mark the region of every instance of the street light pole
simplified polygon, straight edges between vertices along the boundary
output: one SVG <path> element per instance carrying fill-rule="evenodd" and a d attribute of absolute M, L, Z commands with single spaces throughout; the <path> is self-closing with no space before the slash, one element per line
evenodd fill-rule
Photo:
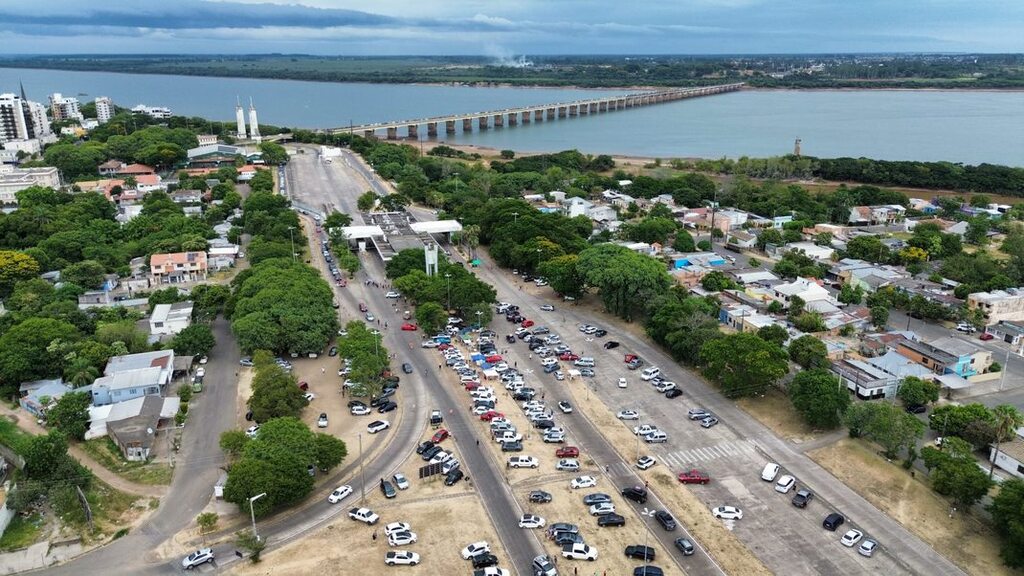
<path fill-rule="evenodd" d="M 519 214 L 518 212 L 513 212 L 512 214 L 514 218 L 514 225 L 517 224 L 517 218 Z"/>
<path fill-rule="evenodd" d="M 1000 379 L 999 392 L 1003 391 L 1006 376 L 1007 370 L 1008 372 L 1009 356 L 1011 351 L 1010 347 L 1007 347 L 1004 363 L 1002 367 Z"/>
<path fill-rule="evenodd" d="M 361 504 L 365 504 L 365 480 L 363 451 L 362 440 L 362 432 L 358 433 L 359 451 L 360 464 L 361 486 Z"/>
<path fill-rule="evenodd" d="M 255 538 L 258 542 L 260 539 L 257 530 L 254 512 L 254 507 L 253 505 L 255 501 L 263 497 L 267 496 L 267 493 L 262 493 L 249 498 L 250 510 L 251 515 L 252 529 Z"/>
<path fill-rule="evenodd" d="M 445 275 L 447 286 L 447 308 L 446 312 L 450 312 L 451 308 L 450 301 L 450 282 L 451 274 L 446 272 Z"/>
<path fill-rule="evenodd" d="M 482 325 L 481 320 L 482 311 L 478 310 L 475 313 L 477 317 L 478 321 L 477 324 L 478 330 L 482 329 Z"/>
<path fill-rule="evenodd" d="M 293 258 L 293 262 L 295 261 L 296 257 L 296 253 L 295 253 L 293 233 L 294 228 L 293 226 L 289 226 L 288 228 L 290 237 L 291 245 L 291 250 Z"/>

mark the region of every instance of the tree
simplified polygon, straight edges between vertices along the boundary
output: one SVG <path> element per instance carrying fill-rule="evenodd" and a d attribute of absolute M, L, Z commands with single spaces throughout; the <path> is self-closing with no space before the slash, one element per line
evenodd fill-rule
<path fill-rule="evenodd" d="M 29 479 L 46 482 L 50 481 L 65 486 L 72 485 L 87 486 L 91 480 L 91 473 L 83 467 L 67 453 L 68 445 L 64 434 L 58 430 L 51 430 L 48 434 L 31 437 L 23 455 L 25 462 L 24 472 Z"/>
<path fill-rule="evenodd" d="M 207 356 L 216 343 L 215 338 L 209 325 L 203 324 L 192 324 L 180 331 L 173 339 L 172 346 L 176 354 L 187 356 Z"/>
<path fill-rule="evenodd" d="M 708 341 L 723 337 L 717 321 L 717 306 L 713 300 L 688 296 L 685 292 L 674 290 L 665 295 L 649 302 L 647 312 L 649 316 L 646 326 L 647 333 L 653 340 L 666 347 L 676 360 L 692 365 L 699 363 L 701 347 Z"/>
<path fill-rule="evenodd" d="M 248 402 L 248 408 L 253 411 L 253 419 L 258 422 L 265 422 L 274 418 L 289 416 L 297 417 L 308 403 L 305 398 L 294 377 L 275 364 L 257 367 L 252 383 L 252 394 Z"/>
<path fill-rule="evenodd" d="M 260 555 L 267 545 L 266 540 L 261 539 L 251 530 L 246 529 L 241 531 L 236 532 L 236 543 L 238 547 L 250 551 L 250 560 L 253 564 L 260 562 Z"/>
<path fill-rule="evenodd" d="M 859 286 L 855 287 L 850 284 L 844 284 L 842 287 L 838 296 L 838 300 L 842 303 L 857 305 L 861 303 L 864 294 L 863 289 Z"/>
<path fill-rule="evenodd" d="M 884 306 L 873 306 L 870 308 L 871 322 L 874 327 L 879 330 L 884 330 L 887 324 L 889 316 L 888 308 Z"/>
<path fill-rule="evenodd" d="M 818 339 L 809 335 L 805 335 L 791 342 L 788 348 L 789 357 L 795 362 L 806 369 L 824 368 L 828 365 L 827 354 L 827 347 Z"/>
<path fill-rule="evenodd" d="M 538 273 L 546 279 L 551 287 L 555 292 L 566 296 L 579 297 L 584 289 L 585 275 L 580 269 L 578 256 L 574 254 L 558 256 L 542 262 L 538 268 Z"/>
<path fill-rule="evenodd" d="M 837 427 L 850 404 L 850 393 L 830 371 L 822 369 L 799 372 L 789 385 L 789 395 L 794 406 L 808 424 L 819 429 L 829 429 Z"/>
<path fill-rule="evenodd" d="M 1024 480 L 1017 478 L 1011 478 L 1001 483 L 999 491 L 993 498 L 988 508 L 997 532 L 1002 536 L 1001 556 L 1005 564 L 1014 568 L 1024 567 Z"/>
<path fill-rule="evenodd" d="M 245 446 L 250 439 L 243 431 L 235 429 L 222 432 L 219 442 L 220 448 L 231 457 L 237 457 L 241 455 Z"/>
<path fill-rule="evenodd" d="M 772 324 L 758 328 L 757 335 L 762 339 L 782 347 L 789 338 L 789 334 L 783 326 L 776 324 Z"/>
<path fill-rule="evenodd" d="M 906 407 L 915 406 L 924 406 L 930 403 L 938 401 L 939 397 L 939 386 L 935 383 L 929 380 L 925 380 L 915 377 L 905 377 L 898 389 L 897 396 Z"/>
<path fill-rule="evenodd" d="M 704 371 L 705 375 L 719 384 L 724 395 L 729 398 L 733 398 L 763 394 L 765 390 L 785 375 L 789 369 L 785 351 L 778 346 L 749 333 L 730 334 L 706 343 L 702 348 L 700 356 L 705 365 Z"/>
<path fill-rule="evenodd" d="M 871 404 L 874 412 L 872 417 L 868 422 L 864 431 L 864 436 L 881 445 L 887 458 L 895 459 L 901 450 L 914 444 L 922 436 L 924 429 L 924 424 L 914 416 L 888 403 Z"/>
<path fill-rule="evenodd" d="M 706 290 L 714 292 L 718 292 L 729 289 L 733 289 L 736 287 L 736 283 L 719 271 L 715 270 L 704 275 L 701 279 L 701 285 Z"/>
<path fill-rule="evenodd" d="M 992 409 L 992 414 L 995 420 L 995 428 L 996 436 L 995 453 L 998 454 L 1002 440 L 1007 437 L 1012 437 L 1011 435 L 1024 424 L 1024 416 L 1012 405 L 1004 404 L 999 405 Z M 989 479 L 993 477 L 995 459 L 993 458 L 990 464 Z"/>
<path fill-rule="evenodd" d="M 645 303 L 666 292 L 673 282 L 663 264 L 652 258 L 637 253 L 622 246 L 608 243 L 590 247 L 580 252 L 578 268 L 583 272 L 587 285 L 597 287 L 606 310 L 627 320 L 632 320 L 634 316 L 642 311 Z"/>
<path fill-rule="evenodd" d="M 365 212 L 369 211 L 376 205 L 378 198 L 376 194 L 372 191 L 368 191 L 360 195 L 357 201 L 357 207 L 360 211 Z"/>
<path fill-rule="evenodd" d="M 847 244 L 847 257 L 859 259 L 871 262 L 885 262 L 889 260 L 889 250 L 878 236 L 858 236 L 850 240 Z"/>
<path fill-rule="evenodd" d="M 820 313 L 814 312 L 804 312 L 791 319 L 795 328 L 805 333 L 813 333 L 825 331 L 826 326 Z"/>
<path fill-rule="evenodd" d="M 505 149 L 500 151 L 500 158 L 508 160 L 514 159 L 515 153 L 513 150 Z"/>
<path fill-rule="evenodd" d="M 942 451 L 926 445 L 922 450 L 922 458 L 928 471 L 933 489 L 940 494 L 952 497 L 957 505 L 970 507 L 987 494 L 993 484 L 993 482 L 976 463 L 969 445 L 953 436 L 943 443 Z"/>
<path fill-rule="evenodd" d="M 83 357 L 74 357 L 64 369 L 64 377 L 66 381 L 76 388 L 89 385 L 99 376 L 99 371 L 89 358 Z"/>
<path fill-rule="evenodd" d="M 947 404 L 936 408 L 929 414 L 929 428 L 943 436 L 957 436 L 964 437 L 966 429 L 973 423 L 982 423 L 994 426 L 995 420 L 989 408 L 979 403 L 973 403 L 964 405 Z"/>
<path fill-rule="evenodd" d="M 9 295 L 17 282 L 34 278 L 38 276 L 40 271 L 40 265 L 35 259 L 25 253 L 9 250 L 0 250 L 0 297 L 5 297 Z"/>
<path fill-rule="evenodd" d="M 262 158 L 268 165 L 282 165 L 288 162 L 288 154 L 284 147 L 274 142 L 264 142 L 259 145 Z"/>
<path fill-rule="evenodd" d="M 203 537 L 203 541 L 205 545 L 205 534 L 213 529 L 217 524 L 219 520 L 219 515 L 214 512 L 205 512 L 197 515 L 196 522 L 200 529 L 200 533 Z"/>
<path fill-rule="evenodd" d="M 92 404 L 92 395 L 86 392 L 71 392 L 62 396 L 55 405 L 46 411 L 46 420 L 49 425 L 54 427 L 68 437 L 80 440 L 84 439 L 85 434 L 89 427 L 90 419 L 88 409 Z"/>
<path fill-rule="evenodd" d="M 447 313 L 441 305 L 435 302 L 425 302 L 417 306 L 416 313 L 416 319 L 421 329 L 427 334 L 434 334 L 444 327 L 447 321 Z"/>
<path fill-rule="evenodd" d="M 230 297 L 230 289 L 226 286 L 215 284 L 202 284 L 192 288 L 190 296 L 194 304 L 193 316 L 196 320 L 205 321 L 210 321 L 217 317 L 223 310 Z"/>
<path fill-rule="evenodd" d="M 672 246 L 675 251 L 684 253 L 688 253 L 696 251 L 696 246 L 693 238 L 686 230 L 679 230 L 675 235 Z"/>
<path fill-rule="evenodd" d="M 323 225 L 327 229 L 349 227 L 352 222 L 352 217 L 348 214 L 336 211 L 332 211 L 326 218 Z"/>
<path fill-rule="evenodd" d="M 50 349 L 53 342 L 76 342 L 80 338 L 78 330 L 69 323 L 49 318 L 29 318 L 8 329 L 0 338 L 0 382 L 8 394 L 23 382 L 49 377 L 60 373 L 63 359 L 58 348 Z"/>
<path fill-rule="evenodd" d="M 783 305 L 778 300 L 774 300 L 768 304 L 767 311 L 771 314 L 781 314 L 785 309 Z"/>
<path fill-rule="evenodd" d="M 318 469 L 325 472 L 331 470 L 342 462 L 347 456 L 347 447 L 343 441 L 333 436 L 326 434 L 317 433 L 314 438 L 314 444 L 316 463 Z"/>

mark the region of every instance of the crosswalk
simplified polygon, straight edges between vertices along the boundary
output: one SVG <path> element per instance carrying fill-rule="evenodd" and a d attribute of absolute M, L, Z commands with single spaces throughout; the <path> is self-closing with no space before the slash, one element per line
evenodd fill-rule
<path fill-rule="evenodd" d="M 680 450 L 654 455 L 660 463 L 674 470 L 681 470 L 688 469 L 700 463 L 722 458 L 748 457 L 756 453 L 757 445 L 753 440 L 737 440 L 735 441 L 725 442 L 710 446 Z M 628 472 L 631 468 L 633 463 L 618 462 L 613 466 L 621 472 Z"/>

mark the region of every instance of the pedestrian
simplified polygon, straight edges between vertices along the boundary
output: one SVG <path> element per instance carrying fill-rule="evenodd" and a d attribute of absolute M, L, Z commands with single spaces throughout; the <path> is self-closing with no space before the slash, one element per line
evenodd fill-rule
<path fill-rule="evenodd" d="M 574 576 L 578 575 L 578 567 L 574 567 Z"/>
<path fill-rule="evenodd" d="M 529 359 L 532 359 L 532 353 L 529 354 Z"/>
<path fill-rule="evenodd" d="M 545 394 L 546 393 L 542 392 L 542 400 L 546 399 L 545 398 Z"/>
<path fill-rule="evenodd" d="M 321 369 L 323 375 L 325 372 L 325 367 L 323 367 Z"/>
<path fill-rule="evenodd" d="M 372 537 L 372 541 L 376 541 L 377 537 L 377 533 L 375 530 L 372 534 L 371 539 Z"/>
<path fill-rule="evenodd" d="M 610 469 L 608 465 L 605 465 L 605 472 L 608 474 Z"/>
<path fill-rule="evenodd" d="M 514 361 L 514 367 L 518 368 L 517 367 L 517 362 Z"/>
<path fill-rule="evenodd" d="M 479 446 L 480 443 L 478 438 L 476 441 L 476 446 Z"/>

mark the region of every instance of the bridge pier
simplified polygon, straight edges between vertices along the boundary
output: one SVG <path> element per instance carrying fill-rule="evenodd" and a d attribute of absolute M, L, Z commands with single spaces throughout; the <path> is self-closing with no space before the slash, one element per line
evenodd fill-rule
<path fill-rule="evenodd" d="M 413 139 L 418 139 L 418 125 L 414 124 L 407 125 L 407 134 L 408 138 Z"/>
<path fill-rule="evenodd" d="M 508 122 L 509 126 L 515 126 L 518 124 L 519 114 L 514 112 L 508 114 Z"/>
<path fill-rule="evenodd" d="M 574 117 L 578 115 L 578 106 L 576 105 L 570 105 L 568 108 L 568 114 L 570 117 Z"/>
<path fill-rule="evenodd" d="M 561 118 L 565 118 L 567 115 L 567 107 L 565 106 L 559 106 L 558 109 L 558 117 Z"/>
<path fill-rule="evenodd" d="M 387 130 L 387 139 L 390 140 L 396 140 L 397 138 L 397 127 L 388 127 Z"/>
<path fill-rule="evenodd" d="M 530 111 L 524 111 L 520 114 L 521 118 L 521 122 L 524 124 L 530 124 L 532 115 Z"/>
<path fill-rule="evenodd" d="M 598 104 L 596 103 L 590 103 L 589 106 L 589 111 L 591 114 L 595 114 L 599 112 Z"/>
<path fill-rule="evenodd" d="M 465 134 L 469 134 L 473 132 L 473 127 L 472 118 L 464 118 L 463 121 L 462 132 Z"/>
<path fill-rule="evenodd" d="M 445 135 L 454 135 L 456 132 L 456 120 L 445 120 Z"/>
<path fill-rule="evenodd" d="M 438 132 L 437 127 L 438 129 L 438 122 L 431 122 L 427 124 L 428 138 L 436 138 Z"/>
<path fill-rule="evenodd" d="M 363 137 L 368 139 L 370 138 L 374 138 L 375 135 L 374 130 L 364 130 L 363 133 Z"/>
<path fill-rule="evenodd" d="M 626 107 L 626 99 L 619 99 L 618 101 L 619 103 L 618 108 L 621 109 L 625 109 Z"/>
<path fill-rule="evenodd" d="M 581 115 L 588 115 L 589 113 L 589 104 L 585 103 L 583 103 L 578 105 L 578 113 Z"/>
<path fill-rule="evenodd" d="M 478 129 L 482 131 L 489 129 L 489 121 L 488 116 L 479 116 L 478 119 Z"/>
<path fill-rule="evenodd" d="M 546 113 L 546 118 L 549 120 L 554 120 L 556 117 L 556 110 L 553 106 L 552 108 L 547 108 Z"/>
<path fill-rule="evenodd" d="M 534 110 L 534 120 L 538 122 L 542 122 L 544 119 L 544 110 L 542 109 L 538 109 Z"/>
<path fill-rule="evenodd" d="M 493 124 L 495 128 L 500 128 L 504 126 L 504 115 L 500 113 L 493 115 Z"/>

